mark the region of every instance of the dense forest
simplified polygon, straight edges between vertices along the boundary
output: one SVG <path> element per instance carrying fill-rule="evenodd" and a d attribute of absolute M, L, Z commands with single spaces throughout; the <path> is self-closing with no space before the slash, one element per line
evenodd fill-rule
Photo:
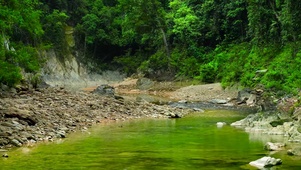
<path fill-rule="evenodd" d="M 172 79 L 174 80 L 193 79 L 208 83 L 213 82 L 222 82 L 225 87 L 239 82 L 242 86 L 253 87 L 260 84 L 268 88 L 283 92 L 296 93 L 301 86 L 301 76 L 300 72 L 301 60 L 301 1 L 285 0 L 51 0 L 0 0 L 0 40 L 2 44 L 0 48 L 0 82 L 12 86 L 22 81 L 22 72 L 29 72 L 37 75 L 47 58 L 41 58 L 38 52 L 42 50 L 54 49 L 59 57 L 63 58 L 66 47 L 65 30 L 68 26 L 73 28 L 76 42 L 74 49 L 80 52 L 78 59 L 93 71 L 99 71 L 105 69 L 117 69 L 130 75 L 139 72 L 148 77 L 164 80 Z"/>

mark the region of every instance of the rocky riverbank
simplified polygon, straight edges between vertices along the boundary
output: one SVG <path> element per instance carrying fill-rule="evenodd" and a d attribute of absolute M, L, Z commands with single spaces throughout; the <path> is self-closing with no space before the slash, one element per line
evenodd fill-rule
<path fill-rule="evenodd" d="M 101 95 L 80 91 L 69 91 L 63 88 L 45 88 L 41 89 L 11 90 L 11 92 L 2 92 L 0 103 L 0 149 L 5 149 L 17 146 L 31 145 L 40 141 L 52 141 L 58 138 L 64 138 L 70 133 L 76 131 L 85 131 L 94 124 L 109 121 L 120 121 L 128 119 L 147 118 L 167 118 L 175 115 L 184 115 L 192 111 L 188 109 L 183 109 L 166 106 L 160 106 L 141 101 L 140 102 L 127 100 L 120 98 Z"/>
<path fill-rule="evenodd" d="M 282 98 L 280 102 L 277 105 L 277 109 L 270 111 L 261 111 L 255 114 L 250 114 L 245 118 L 239 121 L 233 123 L 230 125 L 235 127 L 242 128 L 247 132 L 253 135 L 262 136 L 262 138 L 270 136 L 270 138 L 278 138 L 277 142 L 281 142 L 282 147 L 276 147 L 276 149 L 269 149 L 267 150 L 275 151 L 282 150 L 286 150 L 289 155 L 294 155 L 301 156 L 301 145 L 300 147 L 301 139 L 301 108 L 298 103 L 299 103 L 298 99 L 294 97 L 289 98 Z M 267 145 L 271 142 L 276 142 L 274 141 L 266 141 Z"/>

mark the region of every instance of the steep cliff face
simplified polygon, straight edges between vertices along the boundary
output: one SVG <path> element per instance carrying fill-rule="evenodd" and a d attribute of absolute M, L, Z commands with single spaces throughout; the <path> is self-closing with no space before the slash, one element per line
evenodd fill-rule
<path fill-rule="evenodd" d="M 52 86 L 62 86 L 74 88 L 81 88 L 89 86 L 94 86 L 102 84 L 107 84 L 113 82 L 120 81 L 125 77 L 118 72 L 112 71 L 104 71 L 101 75 L 92 73 L 88 73 L 87 68 L 86 70 L 85 66 L 77 59 L 82 57 L 79 56 L 79 52 L 74 49 L 75 43 L 73 35 L 73 28 L 68 26 L 65 29 L 65 42 L 66 40 L 65 54 L 59 57 L 53 49 L 45 51 L 40 54 L 47 60 L 45 65 L 42 71 L 43 80 L 47 83 Z"/>

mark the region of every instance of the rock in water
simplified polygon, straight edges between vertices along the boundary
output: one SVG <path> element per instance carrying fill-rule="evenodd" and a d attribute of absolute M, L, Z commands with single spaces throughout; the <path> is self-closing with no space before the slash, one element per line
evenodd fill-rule
<path fill-rule="evenodd" d="M 280 159 L 278 159 L 266 156 L 267 157 L 263 157 L 257 160 L 253 161 L 249 163 L 250 165 L 259 169 L 262 169 L 266 167 L 269 167 L 282 164 L 282 160 Z"/>
<path fill-rule="evenodd" d="M 267 142 L 264 147 L 265 147 L 266 150 L 272 151 L 276 151 L 283 150 L 285 146 L 285 144 L 283 143 L 277 143 Z"/>
<path fill-rule="evenodd" d="M 216 124 L 218 128 L 220 128 L 224 126 L 225 125 L 227 124 L 224 122 L 217 122 Z"/>

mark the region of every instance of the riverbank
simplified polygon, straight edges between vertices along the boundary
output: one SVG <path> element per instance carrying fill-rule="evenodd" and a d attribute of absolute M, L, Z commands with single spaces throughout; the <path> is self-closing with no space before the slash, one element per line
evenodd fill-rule
<path fill-rule="evenodd" d="M 147 89 L 141 89 L 137 84 L 137 79 L 127 79 L 118 83 L 112 83 L 111 86 L 115 88 L 116 96 L 97 95 L 91 92 L 98 86 L 72 91 L 62 87 L 50 87 L 38 89 L 12 89 L 8 92 L 1 92 L 0 109 L 0 149 L 6 150 L 10 148 L 31 145 L 44 141 L 54 141 L 55 139 L 67 137 L 71 133 L 77 131 L 87 131 L 92 125 L 107 122 L 121 121 L 129 119 L 150 118 L 161 118 L 180 117 L 192 112 L 201 112 L 205 109 L 231 109 L 240 110 L 252 108 L 246 104 L 237 104 L 239 90 L 237 88 L 223 89 L 220 83 L 197 85 L 177 84 L 174 82 L 157 82 Z M 287 114 L 296 101 L 278 103 L 278 110 L 283 112 L 270 112 L 253 114 L 246 118 L 247 123 L 239 125 L 249 131 L 273 135 L 289 135 L 295 137 L 294 139 L 290 138 L 291 141 L 296 142 L 300 141 L 297 133 L 300 125 L 299 116 L 300 109 L 294 110 L 295 119 L 293 120 L 289 114 Z M 158 100 L 165 99 L 164 104 L 157 100 L 154 96 L 159 96 Z M 280 124 L 273 127 L 271 122 Z M 257 109 L 257 107 L 251 109 Z"/>
<path fill-rule="evenodd" d="M 179 117 L 192 112 L 199 111 L 203 108 L 172 107 L 168 105 L 156 105 L 141 96 L 130 99 L 128 98 L 132 94 L 149 94 L 156 95 L 171 101 L 207 101 L 213 99 L 221 99 L 228 100 L 238 95 L 235 90 L 227 91 L 223 89 L 219 83 L 204 85 L 194 85 L 177 84 L 170 82 L 157 83 L 148 89 L 141 90 L 137 85 L 137 79 L 128 78 L 121 82 L 111 84 L 115 89 L 117 95 L 121 95 L 125 98 L 119 98 L 112 96 L 108 96 L 91 93 L 96 87 L 91 87 L 80 90 L 68 90 L 68 87 L 50 87 L 37 89 L 23 88 L 6 90 L 1 92 L 0 109 L 0 149 L 5 149 L 27 145 L 32 145 L 41 141 L 52 141 L 58 138 L 64 138 L 70 133 L 77 131 L 85 131 L 94 124 L 110 121 L 122 121 L 128 119 L 134 119 L 151 117 L 152 118 L 160 118 Z"/>
<path fill-rule="evenodd" d="M 81 91 L 69 91 L 63 88 L 50 88 L 14 91 L 1 96 L 0 103 L 0 149 L 6 149 L 18 146 L 31 145 L 37 142 L 44 141 L 52 141 L 58 138 L 64 138 L 70 133 L 76 131 L 85 131 L 94 124 L 110 121 L 120 121 L 128 119 L 135 119 L 148 117 L 155 118 L 167 118 L 174 114 L 181 115 L 185 115 L 193 110 L 187 109 L 183 109 L 166 106 L 159 106 L 144 101 L 136 102 L 138 101 L 125 100 L 121 98 L 117 99 L 113 97 L 99 95 Z"/>

